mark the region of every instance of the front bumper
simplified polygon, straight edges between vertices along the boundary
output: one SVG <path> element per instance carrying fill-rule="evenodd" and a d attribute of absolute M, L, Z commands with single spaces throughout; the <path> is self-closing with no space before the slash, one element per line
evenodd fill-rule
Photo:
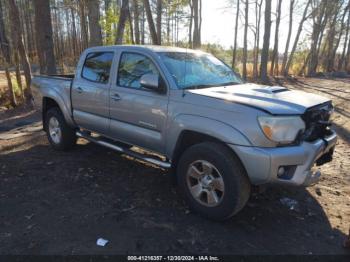
<path fill-rule="evenodd" d="M 332 134 L 322 139 L 319 139 L 313 142 L 304 142 L 297 146 L 269 148 L 251 147 L 233 145 L 229 145 L 239 157 L 246 169 L 248 175 L 252 184 L 257 185 L 272 183 L 280 183 L 294 185 L 302 185 L 307 186 L 316 183 L 320 177 L 320 171 L 314 172 L 311 170 L 315 163 L 322 164 L 330 161 L 337 139 L 336 133 L 332 130 Z M 282 177 L 277 174 L 280 167 L 291 167 L 289 176 Z"/>

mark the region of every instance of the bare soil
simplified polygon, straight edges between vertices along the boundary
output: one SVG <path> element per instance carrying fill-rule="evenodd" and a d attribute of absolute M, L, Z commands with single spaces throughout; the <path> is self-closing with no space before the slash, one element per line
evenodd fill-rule
<path fill-rule="evenodd" d="M 237 215 L 228 221 L 219 223 L 207 220 L 189 211 L 179 195 L 169 175 L 166 171 L 115 153 L 105 148 L 80 140 L 76 148 L 68 152 L 56 152 L 50 147 L 43 131 L 40 130 L 40 112 L 23 110 L 0 112 L 0 254 L 212 254 L 350 254 L 350 250 L 342 247 L 350 226 L 350 79 L 299 79 L 282 83 L 291 88 L 321 94 L 333 99 L 336 110 L 334 127 L 340 135 L 333 162 L 326 164 L 320 168 L 323 175 L 319 185 L 307 188 L 294 188 L 272 187 L 260 194 L 252 196 L 247 206 Z M 299 203 L 293 210 L 282 204 L 280 199 L 285 197 L 295 200 Z M 109 243 L 104 247 L 96 246 L 96 240 L 101 237 L 108 239 Z"/>

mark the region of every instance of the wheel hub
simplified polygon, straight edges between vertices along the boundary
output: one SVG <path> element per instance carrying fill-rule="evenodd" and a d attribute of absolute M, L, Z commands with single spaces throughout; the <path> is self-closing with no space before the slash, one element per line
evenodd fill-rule
<path fill-rule="evenodd" d="M 62 134 L 59 122 L 56 117 L 52 116 L 49 121 L 49 134 L 51 138 L 54 143 L 59 144 L 61 140 L 62 136 Z"/>
<path fill-rule="evenodd" d="M 203 189 L 207 189 L 211 190 L 212 188 L 212 179 L 213 181 L 212 177 L 208 176 L 204 176 L 204 177 L 199 179 L 199 181 Z"/>
<path fill-rule="evenodd" d="M 203 205 L 212 207 L 216 206 L 220 204 L 223 198 L 224 192 L 224 182 L 222 176 L 216 167 L 212 164 L 207 161 L 203 160 L 199 160 L 190 164 L 187 174 L 187 184 L 191 194 L 199 203 Z"/>

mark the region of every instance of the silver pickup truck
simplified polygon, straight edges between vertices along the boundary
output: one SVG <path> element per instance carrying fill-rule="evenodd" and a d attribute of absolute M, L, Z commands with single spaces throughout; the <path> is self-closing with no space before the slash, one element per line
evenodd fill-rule
<path fill-rule="evenodd" d="M 229 218 L 243 208 L 250 195 L 251 187 L 268 184 L 301 185 L 306 186 L 317 182 L 321 173 L 312 171 L 312 167 L 331 161 L 337 137 L 330 127 L 330 119 L 333 109 L 331 101 L 325 97 L 276 86 L 267 86 L 245 83 L 223 62 L 211 55 L 204 52 L 178 48 L 155 46 L 105 46 L 86 49 L 82 54 L 74 75 L 58 76 L 36 76 L 31 83 L 39 89 L 42 96 L 42 108 L 43 126 L 54 149 L 65 150 L 75 145 L 77 138 L 83 138 L 114 150 L 173 171 L 180 189 L 191 208 L 209 218 L 219 220 Z M 154 153 L 143 155 L 137 147 Z"/>

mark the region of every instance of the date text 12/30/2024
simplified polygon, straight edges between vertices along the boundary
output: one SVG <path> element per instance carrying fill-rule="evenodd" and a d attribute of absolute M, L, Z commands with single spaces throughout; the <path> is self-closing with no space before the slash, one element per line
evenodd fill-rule
<path fill-rule="evenodd" d="M 220 259 L 218 257 L 214 256 L 128 256 L 127 259 L 129 261 L 220 261 Z"/>

